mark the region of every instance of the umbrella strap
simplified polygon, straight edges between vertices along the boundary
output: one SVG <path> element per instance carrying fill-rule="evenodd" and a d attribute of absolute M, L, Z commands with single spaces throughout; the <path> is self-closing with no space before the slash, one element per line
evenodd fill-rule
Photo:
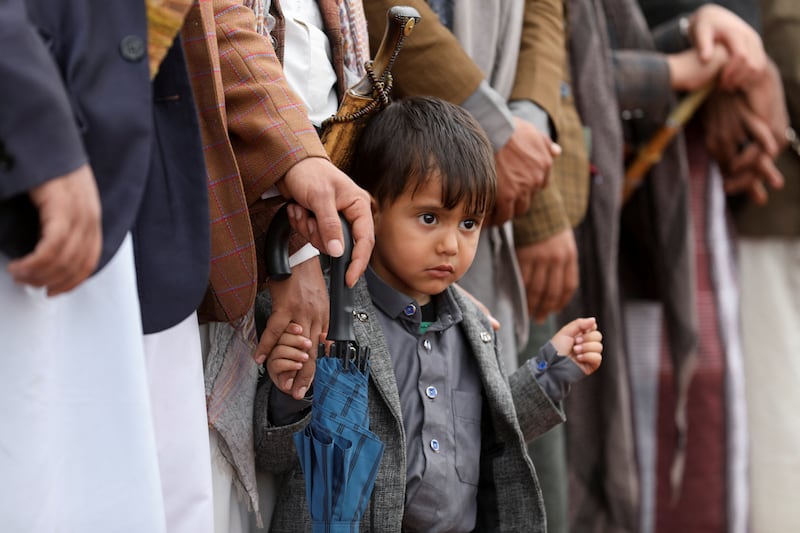
<path fill-rule="evenodd" d="M 312 533 L 358 533 L 360 521 L 344 520 L 342 521 L 332 521 L 328 522 L 322 521 L 312 521 Z"/>

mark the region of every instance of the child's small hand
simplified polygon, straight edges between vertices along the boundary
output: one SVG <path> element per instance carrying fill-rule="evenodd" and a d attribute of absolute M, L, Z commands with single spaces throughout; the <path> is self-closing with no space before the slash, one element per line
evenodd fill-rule
<path fill-rule="evenodd" d="M 556 349 L 558 354 L 569 357 L 586 375 L 590 375 L 598 369 L 601 363 L 603 346 L 601 332 L 597 329 L 596 318 L 581 318 L 574 320 L 563 327 L 557 332 L 551 340 Z"/>
<path fill-rule="evenodd" d="M 267 357 L 266 367 L 271 380 L 281 391 L 287 394 L 291 394 L 295 376 L 298 371 L 308 364 L 315 365 L 315 358 L 308 356 L 312 346 L 312 341 L 303 335 L 302 326 L 291 321 Z M 307 389 L 301 388 L 292 396 L 296 399 L 303 398 Z"/>

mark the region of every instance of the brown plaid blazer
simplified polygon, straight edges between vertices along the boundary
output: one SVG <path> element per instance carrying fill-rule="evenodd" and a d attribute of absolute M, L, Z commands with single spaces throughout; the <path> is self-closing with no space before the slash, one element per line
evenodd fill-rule
<path fill-rule="evenodd" d="M 546 110 L 553 121 L 563 153 L 554 161 L 548 185 L 533 197 L 530 208 L 527 213 L 515 218 L 513 223 L 515 244 L 524 245 L 542 241 L 563 230 L 577 226 L 585 215 L 588 200 L 589 182 L 589 164 L 581 121 L 576 110 L 571 89 L 564 26 L 564 7 L 562 1 L 527 0 L 520 56 L 514 90 L 510 99 L 531 99 Z"/>
<path fill-rule="evenodd" d="M 209 289 L 198 313 L 202 321 L 233 321 L 243 316 L 253 306 L 259 283 L 265 280 L 264 267 L 259 265 L 257 246 L 263 244 L 269 219 L 276 203 L 261 200 L 261 195 L 284 176 L 293 165 L 307 157 L 327 157 L 313 126 L 307 119 L 304 106 L 289 88 L 283 76 L 281 65 L 270 41 L 256 32 L 253 12 L 235 0 L 198 0 L 189 12 L 182 30 L 183 44 L 198 111 L 207 170 L 211 227 L 211 268 Z"/>

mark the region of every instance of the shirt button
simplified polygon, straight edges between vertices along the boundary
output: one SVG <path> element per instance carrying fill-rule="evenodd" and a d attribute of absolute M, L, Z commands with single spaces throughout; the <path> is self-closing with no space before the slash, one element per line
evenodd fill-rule
<path fill-rule="evenodd" d="M 437 389 L 433 386 L 430 386 L 426 388 L 426 394 L 428 398 L 433 399 L 437 397 L 438 393 Z"/>
<path fill-rule="evenodd" d="M 407 316 L 412 316 L 415 314 L 416 310 L 416 306 L 414 304 L 410 304 L 405 307 L 403 313 Z"/>
<path fill-rule="evenodd" d="M 430 442 L 430 446 L 433 451 L 438 452 L 440 448 L 439 443 L 437 439 L 432 439 Z"/>
<path fill-rule="evenodd" d="M 122 38 L 119 46 L 121 55 L 126 61 L 133 62 L 137 62 L 143 59 L 146 53 L 146 45 L 144 39 L 136 35 L 129 35 Z"/>
<path fill-rule="evenodd" d="M 423 345 L 426 350 L 429 351 L 432 349 L 431 343 L 429 339 L 425 339 L 423 342 Z"/>

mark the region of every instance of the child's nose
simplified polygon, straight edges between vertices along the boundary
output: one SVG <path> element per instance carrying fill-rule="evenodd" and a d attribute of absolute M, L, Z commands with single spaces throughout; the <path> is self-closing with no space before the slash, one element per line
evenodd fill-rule
<path fill-rule="evenodd" d="M 455 255 L 458 250 L 458 238 L 457 231 L 453 230 L 445 230 L 442 235 L 439 241 L 438 252 L 447 255 Z"/>

